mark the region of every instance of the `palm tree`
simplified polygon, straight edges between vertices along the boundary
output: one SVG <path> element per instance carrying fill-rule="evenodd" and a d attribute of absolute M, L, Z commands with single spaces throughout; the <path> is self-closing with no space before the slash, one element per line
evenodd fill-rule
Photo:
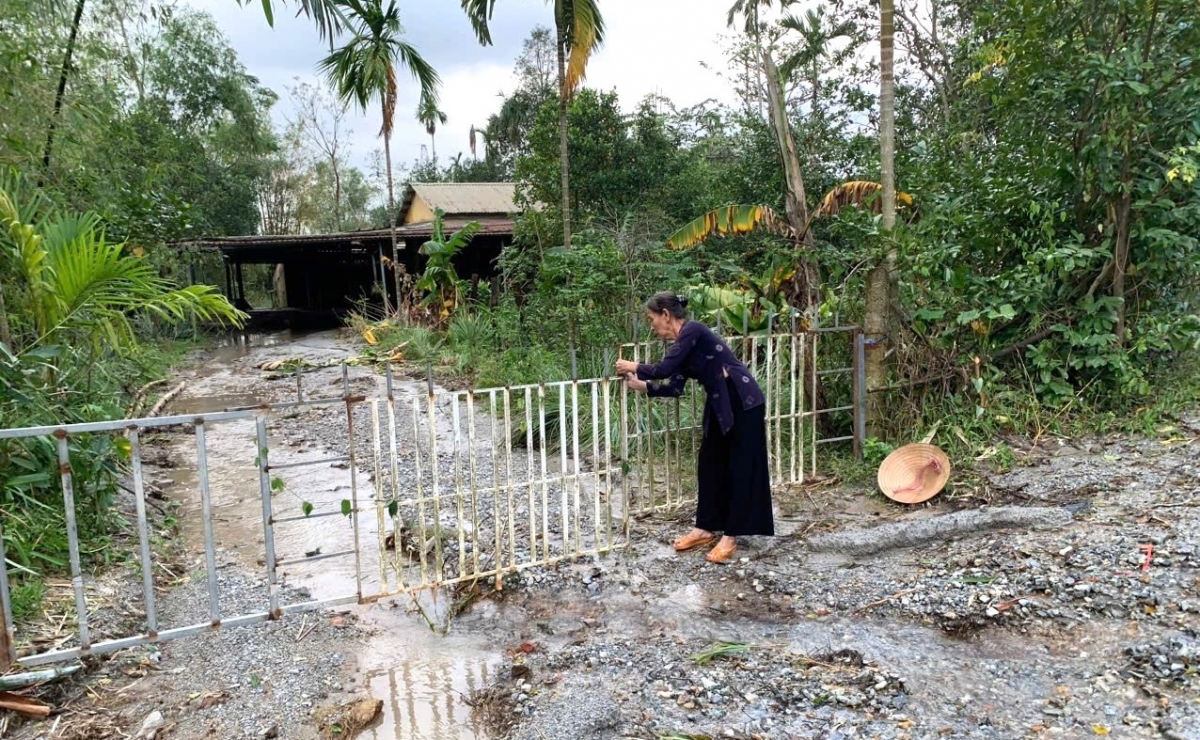
<path fill-rule="evenodd" d="M 559 116 L 563 235 L 563 247 L 571 248 L 571 213 L 569 191 L 569 159 L 567 115 L 569 102 L 586 75 L 586 68 L 591 55 L 602 46 L 605 27 L 597 0 L 546 0 L 554 3 L 559 99 Z M 462 7 L 469 17 L 481 44 L 490 45 L 491 39 L 488 26 L 496 0 L 461 0 Z"/>
<path fill-rule="evenodd" d="M 156 267 L 123 244 L 108 242 L 103 231 L 100 216 L 91 212 L 80 215 L 56 213 L 39 191 L 23 192 L 20 180 L 0 176 L 0 264 L 9 265 L 15 290 L 13 297 L 20 309 L 15 329 L 6 326 L 8 350 L 17 355 L 47 346 L 86 346 L 95 354 L 123 351 L 137 344 L 132 318 L 140 312 L 173 323 L 196 319 L 229 322 L 240 326 L 245 317 L 211 286 L 175 287 L 160 275 Z"/>
<path fill-rule="evenodd" d="M 394 0 L 389 0 L 385 9 L 382 0 L 332 0 L 336 10 L 344 15 L 352 37 L 345 45 L 335 50 L 319 63 L 319 69 L 324 72 L 341 101 L 354 104 L 365 113 L 373 99 L 379 101 L 382 115 L 381 135 L 384 140 L 388 195 L 388 215 L 391 237 L 393 266 L 399 264 L 396 234 L 396 215 L 390 145 L 397 99 L 397 64 L 408 69 L 421 87 L 421 109 L 437 109 L 439 76 L 411 45 L 400 39 L 403 33 L 399 13 Z"/>
<path fill-rule="evenodd" d="M 431 147 L 432 159 L 436 161 L 436 150 L 435 136 L 438 125 L 445 125 L 448 119 L 446 114 L 437 108 L 436 101 L 430 101 L 423 98 L 416 112 L 417 119 L 425 128 L 426 132 L 431 138 Z"/>
<path fill-rule="evenodd" d="M 472 124 L 469 131 L 469 146 L 473 159 L 477 159 L 477 149 L 478 139 L 486 138 L 484 129 L 478 129 Z"/>
<path fill-rule="evenodd" d="M 797 32 L 803 40 L 801 47 L 780 65 L 780 72 L 784 79 L 789 78 L 796 69 L 805 68 L 810 78 L 811 90 L 810 108 L 813 119 L 820 122 L 823 116 L 820 105 L 820 83 L 821 63 L 830 51 L 830 43 L 837 38 L 853 37 L 856 29 L 855 23 L 846 20 L 834 22 L 829 19 L 825 6 L 819 6 L 814 10 L 808 10 L 802 18 L 790 13 L 780 20 L 780 26 L 784 29 Z"/>
<path fill-rule="evenodd" d="M 604 23 L 595 0 L 555 0 L 556 41 L 558 60 L 560 146 L 563 225 L 563 247 L 569 249 L 571 245 L 571 211 L 569 190 L 568 107 L 570 99 L 584 79 L 587 64 L 591 56 L 603 43 Z"/>
<path fill-rule="evenodd" d="M 886 233 L 894 229 L 896 221 L 894 98 L 894 0 L 881 0 L 880 73 L 880 111 L 881 199 L 881 227 Z M 898 256 L 894 247 L 889 247 L 887 254 L 872 270 L 868 278 L 864 327 L 868 341 L 880 342 L 887 335 L 892 303 L 894 275 Z M 885 411 L 883 394 L 877 391 L 887 385 L 886 351 L 883 347 L 872 344 L 873 351 L 866 354 L 867 410 L 868 436 L 878 437 L 880 433 Z"/>
<path fill-rule="evenodd" d="M 340 34 L 348 24 L 348 20 L 340 8 L 341 0 L 296 0 L 300 13 L 306 15 L 313 21 L 322 40 L 328 39 L 331 44 L 334 37 Z M 274 9 L 277 1 L 282 8 L 287 6 L 286 0 L 261 0 L 263 11 L 269 25 L 274 25 Z M 236 0 L 241 5 L 251 4 L 257 0 Z"/>

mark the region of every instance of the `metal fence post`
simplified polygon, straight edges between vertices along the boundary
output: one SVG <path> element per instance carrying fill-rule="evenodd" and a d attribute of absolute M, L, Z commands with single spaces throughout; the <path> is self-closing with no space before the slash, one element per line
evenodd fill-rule
<path fill-rule="evenodd" d="M 6 556 L 3 537 L 3 523 L 0 521 L 0 673 L 7 672 L 15 658 L 15 648 Z"/>
<path fill-rule="evenodd" d="M 257 460 L 258 464 L 264 540 L 264 563 L 266 571 L 269 610 L 268 614 L 270 619 L 277 619 L 282 615 L 279 603 L 280 591 L 277 578 L 275 545 L 274 541 L 273 490 L 270 471 L 268 434 L 265 417 L 261 414 L 256 417 L 256 442 L 258 449 Z"/>
<path fill-rule="evenodd" d="M 89 651 L 91 644 L 89 630 L 84 578 L 82 573 L 81 558 L 76 517 L 76 504 L 74 490 L 73 472 L 70 462 L 68 435 L 64 430 L 56 434 L 65 516 L 65 522 L 68 539 L 71 575 L 76 607 L 80 648 L 82 652 Z"/>
<path fill-rule="evenodd" d="M 854 421 L 853 425 L 854 437 L 854 454 L 859 461 L 863 460 L 866 424 L 865 414 L 866 410 L 865 351 L 865 337 L 861 329 L 856 327 L 852 333 L 853 349 L 853 380 L 852 384 Z"/>

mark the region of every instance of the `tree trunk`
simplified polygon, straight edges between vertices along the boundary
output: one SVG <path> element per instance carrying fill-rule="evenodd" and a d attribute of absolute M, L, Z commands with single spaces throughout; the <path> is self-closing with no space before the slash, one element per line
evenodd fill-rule
<path fill-rule="evenodd" d="M 822 121 L 822 115 L 820 105 L 820 57 L 815 57 L 811 66 L 812 93 L 811 100 L 811 114 L 813 118 L 819 125 Z"/>
<path fill-rule="evenodd" d="M 392 256 L 391 271 L 395 288 L 395 305 L 398 310 L 401 305 L 399 279 L 399 261 L 398 257 L 396 213 L 394 202 L 394 191 L 391 156 L 390 151 L 390 134 L 385 131 L 383 138 L 385 151 L 387 187 L 388 191 L 388 221 L 389 225 Z M 391 313 L 385 276 L 383 291 L 385 313 Z"/>
<path fill-rule="evenodd" d="M 795 142 L 788 119 L 782 85 L 779 72 L 767 49 L 762 51 L 762 70 L 765 80 L 771 123 L 783 162 L 785 178 L 785 209 L 789 224 L 795 233 L 800 236 L 796 244 L 797 267 L 788 291 L 791 304 L 815 318 L 819 303 L 820 271 L 809 255 L 814 242 L 807 226 L 808 217 L 806 193 Z M 823 384 L 818 367 L 818 359 L 814 344 L 808 343 L 805 362 L 806 377 L 802 386 L 809 410 L 827 409 Z M 822 433 L 830 431 L 830 415 L 826 414 L 817 417 Z"/>
<path fill-rule="evenodd" d="M 806 229 L 808 218 L 806 192 L 796 146 L 787 116 L 781 81 L 778 70 L 768 50 L 763 50 L 762 55 L 763 70 L 765 74 L 771 125 L 774 131 L 783 162 L 785 178 L 785 211 L 790 225 L 796 234 L 803 234 L 797 246 L 797 269 L 793 287 L 793 300 L 798 301 L 800 310 L 807 310 L 815 306 L 818 300 L 819 272 L 805 251 L 813 245 L 811 232 Z"/>
<path fill-rule="evenodd" d="M 898 256 L 894 247 L 889 247 L 885 256 L 872 270 L 868 278 L 864 324 L 867 346 L 865 374 L 867 387 L 867 436 L 877 438 L 882 435 L 886 400 L 881 390 L 887 386 L 887 336 L 890 324 L 896 265 Z M 880 79 L 880 139 L 882 230 L 890 233 L 896 226 L 896 194 L 894 164 L 895 147 L 894 102 L 894 0 L 881 0 Z"/>
<path fill-rule="evenodd" d="M 568 109 L 569 101 L 569 92 L 566 88 L 565 59 L 566 43 L 562 21 L 556 23 L 558 80 L 559 84 L 559 121 L 561 176 L 561 195 L 563 226 L 563 247 L 569 249 L 571 246 L 571 209 L 569 191 Z"/>
<path fill-rule="evenodd" d="M 42 182 L 48 173 L 50 167 L 53 142 L 57 122 L 60 117 L 61 110 L 73 58 L 73 54 L 86 0 L 77 0 L 75 11 L 60 73 L 60 77 L 56 93 L 54 107 L 48 130 L 46 143 L 44 148 Z"/>
<path fill-rule="evenodd" d="M 340 231 L 343 229 L 343 222 L 341 206 L 341 191 L 340 172 L 337 160 L 337 155 L 331 156 L 331 169 L 334 180 L 335 190 L 335 197 L 334 212 L 336 225 L 335 230 Z"/>
<path fill-rule="evenodd" d="M 887 230 L 895 229 L 896 220 L 896 192 L 894 162 L 895 150 L 894 85 L 894 0 L 881 0 L 881 36 L 880 73 L 881 77 L 880 100 L 880 127 L 882 206 L 882 227 Z M 889 255 L 889 262 L 893 258 Z"/>
<path fill-rule="evenodd" d="M 15 354 L 15 348 L 12 343 L 11 333 L 5 304 L 3 283 L 0 281 L 0 342 L 8 352 Z"/>
<path fill-rule="evenodd" d="M 1130 217 L 1132 201 L 1131 182 L 1128 188 L 1123 188 L 1114 210 L 1114 222 L 1115 230 L 1113 259 L 1112 296 L 1118 300 L 1115 332 L 1119 346 L 1124 347 L 1126 340 L 1126 289 L 1125 282 L 1130 254 Z"/>
<path fill-rule="evenodd" d="M 274 298 L 274 307 L 280 309 L 287 308 L 288 304 L 286 285 L 286 269 L 284 264 L 280 263 L 274 266 L 272 279 Z"/>

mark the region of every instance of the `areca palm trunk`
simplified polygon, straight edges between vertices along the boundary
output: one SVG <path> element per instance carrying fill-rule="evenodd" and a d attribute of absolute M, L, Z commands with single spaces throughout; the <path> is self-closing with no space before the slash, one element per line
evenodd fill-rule
<path fill-rule="evenodd" d="M 571 245 L 571 211 L 569 191 L 568 107 L 569 97 L 566 82 L 566 62 L 565 58 L 566 44 L 564 24 L 561 18 L 556 18 L 557 69 L 559 88 L 559 125 L 561 172 L 561 194 L 563 229 L 563 247 L 569 249 Z"/>
<path fill-rule="evenodd" d="M 396 211 L 394 205 L 394 191 L 392 167 L 390 148 L 390 131 L 385 128 L 383 132 L 385 155 L 388 196 L 388 218 L 392 256 L 392 264 L 391 269 L 395 291 L 395 305 L 398 311 L 400 305 L 399 266 L 397 236 Z M 385 275 L 383 290 L 385 307 L 385 312 L 390 313 L 389 301 Z"/>
<path fill-rule="evenodd" d="M 894 293 L 894 278 L 898 256 L 894 246 L 889 246 L 886 254 L 872 270 L 868 280 L 864 326 L 868 343 L 865 372 L 867 388 L 867 435 L 878 438 L 882 433 L 886 402 L 883 392 L 887 384 L 886 342 Z M 894 162 L 895 149 L 894 98 L 894 0 L 881 0 L 880 80 L 880 144 L 881 166 L 881 226 L 885 232 L 890 232 L 896 226 L 896 196 Z"/>

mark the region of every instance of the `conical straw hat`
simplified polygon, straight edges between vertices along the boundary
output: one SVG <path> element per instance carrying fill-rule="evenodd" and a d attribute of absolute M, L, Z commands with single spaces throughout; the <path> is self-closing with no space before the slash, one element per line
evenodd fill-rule
<path fill-rule="evenodd" d="M 911 504 L 926 501 L 942 490 L 949 478 L 951 471 L 949 459 L 943 451 L 931 444 L 910 444 L 894 450 L 884 461 L 880 467 L 877 478 L 879 487 L 886 496 L 898 502 Z"/>

